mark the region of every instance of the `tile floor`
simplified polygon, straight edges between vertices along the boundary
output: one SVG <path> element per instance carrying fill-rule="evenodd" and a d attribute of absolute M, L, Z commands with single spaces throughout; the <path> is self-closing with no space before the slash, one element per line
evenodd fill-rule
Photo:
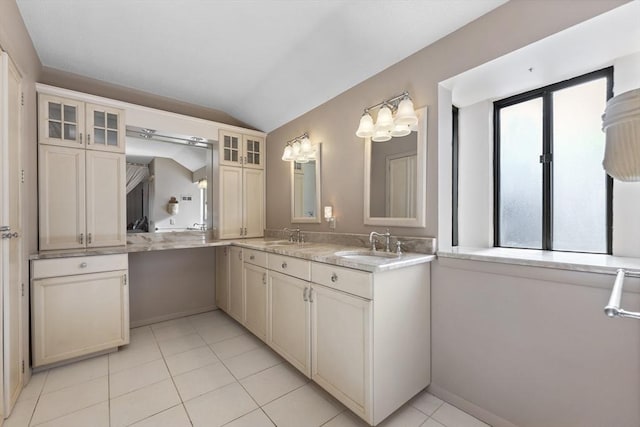
<path fill-rule="evenodd" d="M 131 344 L 116 352 L 35 374 L 21 395 L 11 416 L 6 421 L 5 426 L 76 427 L 175 427 L 226 426 L 233 427 L 290 426 L 295 427 L 314 426 L 341 427 L 366 425 L 342 405 L 302 375 L 241 326 L 220 310 L 132 329 Z M 382 426 L 473 427 L 487 425 L 430 394 L 423 392 L 384 422 Z"/>

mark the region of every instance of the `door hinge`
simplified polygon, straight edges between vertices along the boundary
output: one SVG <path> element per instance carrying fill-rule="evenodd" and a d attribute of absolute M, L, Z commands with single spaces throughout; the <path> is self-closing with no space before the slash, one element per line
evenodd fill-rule
<path fill-rule="evenodd" d="M 24 106 L 24 92 L 21 92 L 21 106 Z"/>
<path fill-rule="evenodd" d="M 24 375 L 25 372 L 25 363 L 23 359 L 21 365 L 21 370 Z"/>
<path fill-rule="evenodd" d="M 553 155 L 550 153 L 546 153 L 541 155 L 540 154 L 539 161 L 541 164 L 550 163 L 553 161 Z"/>
<path fill-rule="evenodd" d="M 127 277 L 126 273 L 123 277 L 124 284 L 126 287 L 127 283 Z"/>
<path fill-rule="evenodd" d="M 24 283 L 22 283 L 21 286 L 21 296 L 25 297 L 24 296 Z"/>
<path fill-rule="evenodd" d="M 23 185 L 25 182 L 25 170 L 23 169 L 21 169 L 20 180 L 20 181 Z"/>

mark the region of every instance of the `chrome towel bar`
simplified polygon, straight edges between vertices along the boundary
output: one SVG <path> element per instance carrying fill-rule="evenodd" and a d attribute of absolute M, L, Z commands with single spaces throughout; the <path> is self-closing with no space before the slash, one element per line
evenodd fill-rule
<path fill-rule="evenodd" d="M 623 269 L 618 269 L 616 277 L 611 294 L 608 304 L 605 306 L 604 311 L 608 317 L 626 317 L 640 319 L 640 312 L 630 312 L 620 308 L 625 275 L 627 272 Z M 629 275 L 637 276 L 636 272 Z"/>

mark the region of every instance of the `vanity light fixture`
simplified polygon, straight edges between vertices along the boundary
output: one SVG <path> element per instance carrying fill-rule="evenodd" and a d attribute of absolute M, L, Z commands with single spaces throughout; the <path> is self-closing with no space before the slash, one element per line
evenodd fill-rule
<path fill-rule="evenodd" d="M 324 209 L 324 216 L 325 220 L 329 223 L 329 227 L 332 229 L 336 229 L 336 219 L 333 215 L 333 213 L 332 206 L 325 206 Z"/>
<path fill-rule="evenodd" d="M 413 103 L 407 91 L 369 107 L 365 108 L 364 113 L 361 118 L 356 134 L 359 138 L 370 138 L 375 142 L 384 142 L 389 140 L 393 137 L 399 137 L 408 135 L 418 123 L 418 118 L 414 108 Z M 377 118 L 375 125 L 370 112 L 369 111 L 379 107 Z"/>
<path fill-rule="evenodd" d="M 311 142 L 308 136 L 306 132 L 294 138 L 286 143 L 283 153 L 282 160 L 285 161 L 294 161 L 297 163 L 306 163 L 316 158 L 317 147 Z"/>
<path fill-rule="evenodd" d="M 205 178 L 201 178 L 197 183 L 198 188 L 201 189 L 206 189 L 208 184 L 207 179 Z"/>

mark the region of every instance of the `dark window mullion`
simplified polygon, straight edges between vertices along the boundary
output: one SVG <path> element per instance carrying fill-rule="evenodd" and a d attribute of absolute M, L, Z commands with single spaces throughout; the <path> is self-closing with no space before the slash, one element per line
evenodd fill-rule
<path fill-rule="evenodd" d="M 542 148 L 543 156 L 542 169 L 543 177 L 542 184 L 543 188 L 542 215 L 542 250 L 553 250 L 553 245 L 552 202 L 553 198 L 552 187 L 553 172 L 552 174 L 553 150 L 553 101 L 552 92 L 545 92 L 543 96 L 543 135 Z"/>
<path fill-rule="evenodd" d="M 459 111 L 458 107 L 454 106 L 452 108 L 452 246 L 458 246 L 458 200 L 459 178 L 459 160 L 458 123 Z"/>

